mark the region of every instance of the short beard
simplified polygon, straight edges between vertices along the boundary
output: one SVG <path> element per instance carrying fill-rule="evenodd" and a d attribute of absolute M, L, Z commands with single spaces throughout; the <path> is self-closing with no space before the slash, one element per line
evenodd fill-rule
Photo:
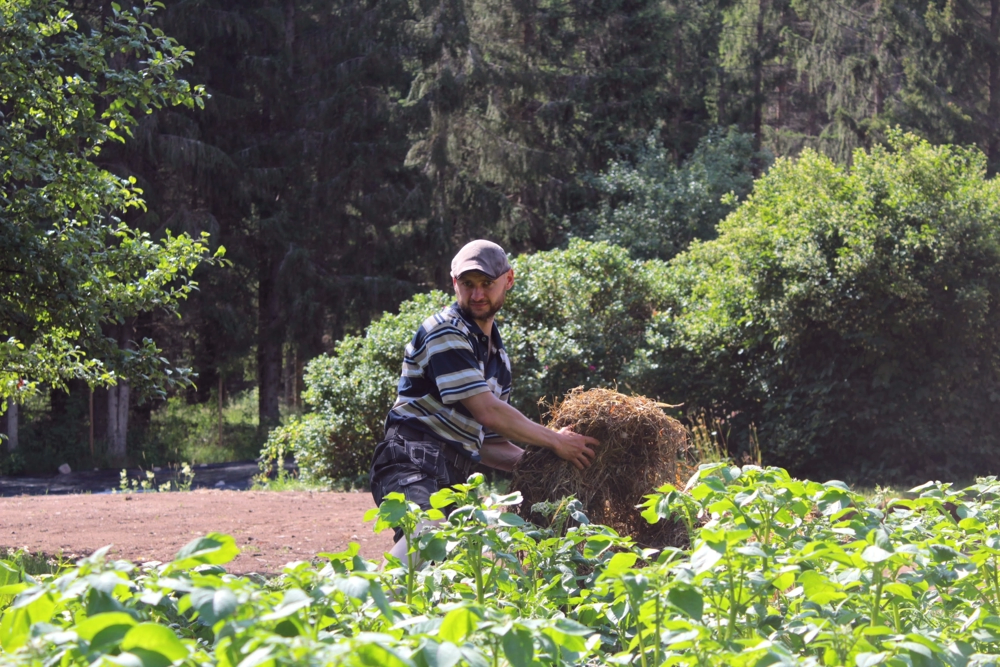
<path fill-rule="evenodd" d="M 504 304 L 507 290 L 505 290 L 496 304 L 492 306 L 485 316 L 482 317 L 482 320 L 487 320 L 495 316 L 501 309 Z M 463 307 L 459 304 L 459 309 L 468 320 L 478 321 L 470 309 Z"/>

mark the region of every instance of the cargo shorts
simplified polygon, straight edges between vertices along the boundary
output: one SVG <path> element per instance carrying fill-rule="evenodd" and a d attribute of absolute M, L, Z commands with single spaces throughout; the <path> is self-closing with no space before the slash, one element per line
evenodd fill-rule
<path fill-rule="evenodd" d="M 442 450 L 446 445 L 424 436 L 419 440 L 407 438 L 397 433 L 376 445 L 370 472 L 370 486 L 375 504 L 380 505 L 386 495 L 393 492 L 402 493 L 407 500 L 416 504 L 425 510 L 431 509 L 430 496 L 440 489 L 466 482 L 469 470 L 460 471 L 453 462 L 446 459 Z M 398 542 L 403 536 L 403 530 L 397 527 L 394 531 L 394 541 Z"/>

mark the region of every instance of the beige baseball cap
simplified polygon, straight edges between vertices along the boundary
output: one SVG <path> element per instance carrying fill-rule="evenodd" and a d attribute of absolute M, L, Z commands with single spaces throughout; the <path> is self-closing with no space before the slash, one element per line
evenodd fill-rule
<path fill-rule="evenodd" d="M 456 278 L 469 271 L 479 271 L 495 280 L 511 269 L 511 267 L 505 252 L 499 245 L 490 241 L 479 239 L 466 244 L 454 257 L 451 264 L 451 275 Z"/>

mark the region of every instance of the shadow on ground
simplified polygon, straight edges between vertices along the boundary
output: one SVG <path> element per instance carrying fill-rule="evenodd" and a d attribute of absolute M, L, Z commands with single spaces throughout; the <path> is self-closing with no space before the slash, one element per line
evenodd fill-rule
<path fill-rule="evenodd" d="M 27 495 L 54 495 L 84 493 L 98 494 L 115 492 L 121 485 L 121 470 L 106 470 L 78 471 L 47 477 L 12 477 L 0 476 L 0 497 Z M 210 488 L 228 490 L 247 490 L 252 486 L 254 477 L 260 474 L 261 470 L 255 460 L 235 462 L 197 465 L 193 467 L 194 477 L 190 488 Z M 153 470 L 155 477 L 154 486 L 177 481 L 180 470 L 168 468 Z M 128 469 L 129 480 L 146 481 L 146 471 L 138 469 Z M 286 463 L 285 468 L 291 473 L 297 472 L 294 463 Z"/>

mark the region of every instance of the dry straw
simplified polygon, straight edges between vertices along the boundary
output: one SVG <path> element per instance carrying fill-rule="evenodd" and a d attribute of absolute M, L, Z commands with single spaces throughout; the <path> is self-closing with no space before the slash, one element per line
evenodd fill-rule
<path fill-rule="evenodd" d="M 607 525 L 624 535 L 631 535 L 640 545 L 660 547 L 676 542 L 677 528 L 666 521 L 652 526 L 644 520 L 636 506 L 657 487 L 666 482 L 676 483 L 679 478 L 679 458 L 687 443 L 687 432 L 681 423 L 665 414 L 658 403 L 643 397 L 626 395 L 607 389 L 577 390 L 571 392 L 550 410 L 550 428 L 569 426 L 576 432 L 593 437 L 600 442 L 592 465 L 581 472 L 546 449 L 529 447 L 514 472 L 512 489 L 522 493 L 524 500 L 519 510 L 525 518 L 544 525 L 545 518 L 530 512 L 532 505 L 544 501 L 556 503 L 569 495 L 582 501 L 591 522 Z"/>

